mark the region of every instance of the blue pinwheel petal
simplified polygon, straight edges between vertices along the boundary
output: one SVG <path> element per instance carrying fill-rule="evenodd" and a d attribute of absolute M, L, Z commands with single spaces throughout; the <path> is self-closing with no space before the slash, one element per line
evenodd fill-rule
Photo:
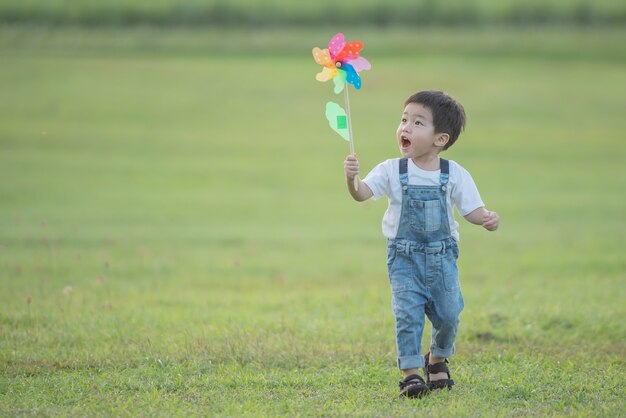
<path fill-rule="evenodd" d="M 346 73 L 346 81 L 354 86 L 357 90 L 361 88 L 361 80 L 358 74 L 352 65 L 346 63 L 342 63 L 341 70 L 345 71 Z"/>

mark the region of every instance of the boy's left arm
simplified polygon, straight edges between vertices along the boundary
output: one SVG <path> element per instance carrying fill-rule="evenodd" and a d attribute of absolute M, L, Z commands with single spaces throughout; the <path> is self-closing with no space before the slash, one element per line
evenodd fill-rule
<path fill-rule="evenodd" d="M 485 207 L 480 207 L 471 212 L 464 217 L 465 219 L 474 224 L 483 226 L 486 230 L 490 231 L 494 231 L 498 229 L 499 223 L 499 217 L 497 213 L 492 211 L 488 211 Z"/>

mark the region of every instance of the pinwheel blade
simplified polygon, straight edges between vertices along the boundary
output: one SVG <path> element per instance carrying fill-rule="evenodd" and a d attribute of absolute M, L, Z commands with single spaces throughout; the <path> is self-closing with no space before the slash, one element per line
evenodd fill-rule
<path fill-rule="evenodd" d="M 330 67 L 334 66 L 334 64 L 330 56 L 329 51 L 328 49 L 323 49 L 323 50 L 317 47 L 316 47 L 314 48 L 313 48 L 312 52 L 314 59 L 318 64 L 326 67 Z"/>
<path fill-rule="evenodd" d="M 334 58 L 335 62 L 337 61 L 341 61 L 348 57 L 355 57 L 359 56 L 359 52 L 363 49 L 363 42 L 347 42 L 343 48 Z"/>
<path fill-rule="evenodd" d="M 347 115 L 344 109 L 339 105 L 333 102 L 328 102 L 326 105 L 326 117 L 328 121 L 331 128 L 341 136 L 344 140 L 349 141 L 349 136 Z"/>
<path fill-rule="evenodd" d="M 346 82 L 346 72 L 344 71 L 338 71 L 338 74 L 333 78 L 334 86 L 334 94 L 338 94 L 342 92 L 345 86 Z"/>
<path fill-rule="evenodd" d="M 353 67 L 349 64 L 345 64 L 342 66 L 342 70 L 345 71 L 346 75 L 346 81 L 351 84 L 358 90 L 361 88 L 361 80 L 359 76 Z"/>
<path fill-rule="evenodd" d="M 342 33 L 338 33 L 329 41 L 328 46 L 328 50 L 330 54 L 331 58 L 333 58 L 344 48 L 345 44 L 344 36 Z"/>
<path fill-rule="evenodd" d="M 335 77 L 339 72 L 338 68 L 333 67 L 331 68 L 327 67 L 323 67 L 322 71 L 320 73 L 316 74 L 316 80 L 324 82 L 329 80 Z"/>
<path fill-rule="evenodd" d="M 363 70 L 369 70 L 371 69 L 371 65 L 364 57 L 358 56 L 360 57 L 352 57 L 346 58 L 345 62 L 350 64 L 355 70 L 357 73 Z"/>

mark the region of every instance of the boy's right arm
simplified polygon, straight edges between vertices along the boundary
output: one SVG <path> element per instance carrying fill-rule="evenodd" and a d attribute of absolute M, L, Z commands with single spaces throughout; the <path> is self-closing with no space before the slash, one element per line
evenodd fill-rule
<path fill-rule="evenodd" d="M 358 191 L 354 187 L 354 180 L 355 176 L 358 176 L 359 170 L 359 165 L 358 160 L 354 154 L 349 154 L 344 162 L 344 169 L 348 190 L 352 197 L 357 201 L 364 201 L 372 197 L 373 193 L 367 184 L 358 179 Z"/>

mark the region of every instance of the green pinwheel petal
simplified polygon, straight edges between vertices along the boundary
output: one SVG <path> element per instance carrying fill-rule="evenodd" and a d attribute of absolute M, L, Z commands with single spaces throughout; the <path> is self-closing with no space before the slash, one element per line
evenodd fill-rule
<path fill-rule="evenodd" d="M 341 93 L 345 87 L 347 75 L 345 71 L 339 70 L 338 74 L 332 79 L 334 84 L 334 93 L 337 94 Z"/>

